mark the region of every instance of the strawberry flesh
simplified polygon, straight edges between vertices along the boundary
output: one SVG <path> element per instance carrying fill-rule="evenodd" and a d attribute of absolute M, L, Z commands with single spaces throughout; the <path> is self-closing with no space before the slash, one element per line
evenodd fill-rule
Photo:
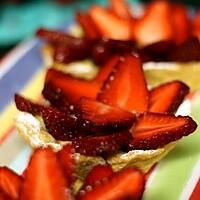
<path fill-rule="evenodd" d="M 53 107 L 45 106 L 34 103 L 27 99 L 19 95 L 15 95 L 15 102 L 18 109 L 22 111 L 32 113 L 30 114 L 42 116 L 43 119 L 46 127 L 48 131 L 55 139 L 64 140 L 70 140 L 74 138 L 75 137 L 81 137 L 75 132 L 76 122 L 76 117 L 73 115 L 69 115 L 62 112 Z"/>
<path fill-rule="evenodd" d="M 144 46 L 157 42 L 165 40 L 171 40 L 173 37 L 173 27 L 172 27 L 170 18 L 171 14 L 171 10 L 170 3 L 167 1 L 152 1 L 154 2 L 150 3 L 145 11 L 145 15 L 142 18 L 138 19 L 134 25 L 133 32 L 133 36 L 140 46 Z"/>
<path fill-rule="evenodd" d="M 95 26 L 95 25 L 91 19 L 90 15 L 88 13 L 78 12 L 76 14 L 76 19 L 77 21 L 83 29 L 84 33 L 84 36 L 89 39 L 95 39 L 100 38 L 100 34 Z"/>
<path fill-rule="evenodd" d="M 105 82 L 99 94 L 98 95 L 97 99 L 102 102 L 113 106 L 119 107 L 125 110 L 142 112 L 147 110 L 148 109 L 148 105 L 149 95 L 146 82 L 145 79 L 141 61 L 139 57 L 134 56 L 130 55 L 128 55 L 124 57 L 124 58 L 114 69 L 108 78 Z"/>
<path fill-rule="evenodd" d="M 23 181 L 22 177 L 17 174 L 13 171 L 9 169 L 6 167 L 0 167 L 0 192 L 1 190 L 2 191 L 2 195 L 1 195 L 1 191 L 0 193 L 0 196 L 8 196 L 7 197 L 11 199 L 18 199 L 19 197 L 19 193 L 21 189 L 22 181 Z M 0 198 L 1 200 L 1 197 Z"/>
<path fill-rule="evenodd" d="M 126 148 L 132 137 L 130 133 L 127 131 L 125 132 L 115 133 L 111 135 L 104 135 L 90 136 L 84 137 L 80 139 L 76 139 L 72 141 L 74 147 L 76 152 L 86 155 L 91 156 L 97 156 L 95 155 L 105 156 L 108 154 L 114 153 L 118 151 L 123 148 Z"/>
<path fill-rule="evenodd" d="M 87 176 L 85 180 L 83 188 L 86 188 L 88 186 L 92 186 L 92 187 L 96 185 L 106 179 L 107 179 L 112 176 L 114 172 L 113 171 L 111 166 L 109 165 L 97 165 L 95 166 L 94 166 Z"/>
<path fill-rule="evenodd" d="M 125 40 L 129 40 L 130 38 L 130 23 L 126 20 L 123 19 L 119 17 L 102 7 L 95 5 L 96 6 L 92 6 L 89 10 L 89 14 L 94 23 L 98 29 L 102 37 L 111 38 L 109 39 Z"/>
<path fill-rule="evenodd" d="M 112 57 L 100 68 L 99 72 L 95 78 L 95 81 L 102 83 L 104 83 L 105 79 L 106 80 L 113 69 L 117 64 L 119 61 L 120 57 L 118 56 L 114 56 Z"/>
<path fill-rule="evenodd" d="M 52 68 L 47 71 L 47 72 L 45 80 L 45 84 L 46 84 L 50 81 L 55 87 L 60 89 L 65 96 L 67 101 L 71 104 L 76 104 L 82 96 L 87 97 L 95 99 L 99 90 L 99 89 L 101 86 L 101 84 L 96 82 L 83 80 L 84 79 L 78 79 L 71 76 L 67 74 L 65 74 L 59 71 Z"/>
<path fill-rule="evenodd" d="M 190 34 L 190 23 L 187 12 L 187 8 L 184 5 L 180 4 L 172 4 L 171 7 L 173 10 L 173 12 L 171 12 L 171 17 L 173 29 L 174 35 L 173 37 L 176 44 L 180 44 L 184 43 L 189 36 Z"/>
<path fill-rule="evenodd" d="M 74 106 L 69 103 L 66 96 L 64 94 L 61 90 L 61 89 L 57 87 L 50 81 L 49 82 L 45 84 L 43 89 L 42 92 L 44 98 L 50 102 L 52 106 L 57 108 L 59 110 L 65 113 L 67 113 L 72 114 Z"/>
<path fill-rule="evenodd" d="M 175 113 L 179 106 L 181 104 L 185 97 L 189 92 L 189 88 L 187 85 L 180 81 L 173 81 L 171 82 L 165 83 L 157 87 L 152 89 L 150 92 L 150 97 L 149 110 L 150 112 L 169 113 Z"/>
<path fill-rule="evenodd" d="M 131 13 L 130 8 L 126 0 L 110 0 L 110 3 L 111 11 L 116 15 L 123 19 L 127 19 L 127 20 L 132 18 L 132 14 Z"/>
<path fill-rule="evenodd" d="M 144 183 L 145 183 L 143 174 L 138 170 L 132 168 L 128 168 L 124 170 L 115 174 L 109 178 L 109 180 L 105 183 L 95 187 L 90 191 L 81 192 L 83 193 L 77 197 L 78 200 L 94 200 L 92 199 L 99 200 L 110 200 L 125 199 L 129 199 L 140 200 L 142 196 L 142 194 L 144 190 Z"/>
<path fill-rule="evenodd" d="M 175 141 L 194 132 L 197 127 L 197 125 L 193 119 L 188 116 L 179 116 L 177 117 L 173 115 L 160 113 L 142 113 L 138 118 L 138 120 L 135 125 L 131 130 L 131 131 L 133 138 L 129 145 L 130 149 L 139 149 L 143 150 L 156 149 L 162 147 L 167 144 L 171 142 Z"/>
<path fill-rule="evenodd" d="M 65 175 L 66 178 L 70 184 L 69 187 L 71 184 L 75 179 L 74 175 L 75 169 L 74 151 L 74 149 L 71 144 L 66 144 L 58 153 L 57 151 L 57 156 L 60 163 L 63 169 L 63 171 Z"/>
<path fill-rule="evenodd" d="M 179 45 L 175 48 L 172 49 L 169 54 L 168 57 L 169 60 L 172 61 L 186 62 L 193 61 L 200 61 L 200 42 L 198 38 L 196 37 L 192 37 L 191 35 L 185 42 L 180 45 Z"/>
<path fill-rule="evenodd" d="M 80 125 L 83 129 L 87 130 L 91 130 L 95 132 L 115 132 L 119 131 L 128 130 L 133 124 L 135 120 L 135 115 L 129 112 L 122 110 L 119 108 L 110 106 L 94 100 L 87 98 L 82 98 L 79 102 L 77 106 L 77 115 L 79 119 Z"/>
<path fill-rule="evenodd" d="M 23 182 L 21 194 L 21 200 L 42 200 L 46 199 L 57 200 L 57 199 L 62 200 L 67 200 L 72 199 L 71 196 L 70 191 L 65 188 L 67 185 L 67 181 L 64 177 L 64 175 L 61 167 L 58 161 L 56 154 L 51 150 L 47 148 L 45 149 L 37 149 L 32 156 L 25 174 L 24 182 Z"/>

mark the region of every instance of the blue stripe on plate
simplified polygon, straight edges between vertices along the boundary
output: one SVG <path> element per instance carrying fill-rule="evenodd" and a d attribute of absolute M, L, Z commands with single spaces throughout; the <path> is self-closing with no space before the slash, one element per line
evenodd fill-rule
<path fill-rule="evenodd" d="M 42 67 L 42 58 L 40 54 L 40 50 L 42 43 L 38 40 L 35 45 L 30 49 L 29 49 L 27 53 L 21 57 L 7 73 L 1 78 L 0 83 L 0 112 L 2 112 L 5 107 L 12 101 L 15 93 L 20 91 L 36 72 L 38 69 Z"/>

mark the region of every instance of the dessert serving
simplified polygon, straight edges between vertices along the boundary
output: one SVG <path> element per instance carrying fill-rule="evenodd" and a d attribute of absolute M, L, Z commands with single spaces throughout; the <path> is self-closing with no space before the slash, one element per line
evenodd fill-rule
<path fill-rule="evenodd" d="M 188 93 L 190 88 L 182 82 L 178 81 L 169 82 L 161 85 L 155 88 L 148 89 L 145 79 L 141 61 L 137 55 L 127 54 L 123 56 L 113 57 L 100 71 L 96 78 L 88 81 L 83 79 L 73 77 L 68 74 L 64 73 L 53 68 L 47 70 L 43 92 L 43 97 L 49 101 L 42 104 L 35 103 L 17 94 L 15 97 L 16 106 L 22 112 L 17 116 L 16 123 L 20 133 L 34 148 L 43 147 L 50 147 L 56 151 L 60 151 L 67 142 L 71 144 L 75 151 L 74 155 L 76 176 L 74 185 L 75 191 L 80 191 L 86 177 L 95 165 L 109 165 L 114 172 L 122 171 L 130 167 L 135 167 L 144 173 L 148 172 L 151 167 L 168 153 L 176 144 L 177 140 L 194 132 L 197 126 L 193 119 L 188 116 L 175 116 L 174 114 Z"/>
<path fill-rule="evenodd" d="M 188 95 L 190 91 L 189 85 L 180 80 L 174 80 L 154 85 L 146 79 L 145 73 L 147 62 L 159 63 L 158 61 L 175 63 L 192 61 L 196 63 L 200 60 L 198 52 L 200 44 L 196 34 L 198 25 L 194 25 L 192 33 L 188 28 L 186 11 L 184 7 L 164 1 L 154 1 L 147 8 L 143 17 L 134 18 L 128 6 L 125 1 L 113 0 L 109 9 L 94 5 L 87 13 L 77 12 L 77 19 L 84 31 L 84 36 L 76 37 L 65 33 L 43 29 L 38 30 L 37 35 L 48 42 L 43 47 L 43 55 L 50 57 L 51 63 L 46 70 L 43 88 L 40 100 L 36 101 L 31 100 L 28 96 L 24 96 L 19 93 L 15 93 L 15 104 L 19 111 L 15 119 L 18 131 L 33 149 L 33 154 L 24 172 L 20 175 L 5 167 L 0 167 L 0 199 L 61 199 L 106 200 L 141 199 L 146 188 L 145 183 L 152 168 L 157 163 L 171 151 L 183 137 L 190 135 L 197 129 L 197 123 L 189 116 L 176 111 L 183 105 L 185 100 L 189 101 Z M 172 30 L 172 25 L 169 21 L 169 8 L 175 8 L 173 15 L 176 31 Z M 156 34 L 145 34 L 150 31 Z M 184 52 L 189 48 L 189 54 Z"/>

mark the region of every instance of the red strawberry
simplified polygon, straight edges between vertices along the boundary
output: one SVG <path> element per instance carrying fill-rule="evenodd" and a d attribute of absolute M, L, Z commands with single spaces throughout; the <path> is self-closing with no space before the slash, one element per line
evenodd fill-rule
<path fill-rule="evenodd" d="M 133 30 L 133 36 L 140 46 L 145 46 L 150 44 L 153 43 L 165 40 L 171 40 L 173 36 L 173 30 L 170 18 L 172 13 L 171 10 L 169 2 L 160 0 L 161 1 L 154 1 L 149 5 L 145 11 L 145 15 L 134 23 Z"/>
<path fill-rule="evenodd" d="M 73 115 L 66 114 L 52 107 L 40 105 L 32 102 L 29 100 L 19 95 L 15 95 L 15 102 L 18 109 L 25 112 L 28 112 L 34 115 L 38 115 L 42 116 L 43 119 L 46 127 L 49 133 L 55 138 L 61 140 L 70 140 L 74 137 L 78 137 L 81 136 L 76 133 L 75 135 L 74 132 L 76 125 L 76 117 Z"/>
<path fill-rule="evenodd" d="M 49 81 L 49 82 L 45 84 L 43 89 L 42 92 L 43 95 L 45 99 L 49 101 L 53 107 L 55 107 L 59 110 L 67 114 L 72 114 L 73 112 L 74 106 L 69 103 L 66 96 L 64 94 L 61 90 L 61 89 L 53 85 L 53 83 Z"/>
<path fill-rule="evenodd" d="M 80 126 L 85 130 L 90 130 L 96 132 L 115 132 L 119 131 L 128 130 L 133 124 L 135 120 L 135 115 L 129 112 L 122 110 L 119 108 L 110 106 L 94 100 L 87 98 L 82 98 L 79 102 L 77 111 L 78 115 L 77 115 L 80 122 Z"/>
<path fill-rule="evenodd" d="M 172 8 L 173 12 L 171 12 L 171 19 L 173 28 L 174 36 L 173 35 L 175 43 L 177 44 L 181 44 L 189 37 L 190 31 L 190 22 L 188 16 L 187 10 L 185 6 L 181 4 L 175 4 L 171 6 L 173 7 Z"/>
<path fill-rule="evenodd" d="M 151 112 L 170 113 L 175 113 L 179 106 L 182 102 L 184 98 L 189 92 L 189 88 L 187 85 L 180 81 L 173 81 L 171 82 L 165 83 L 155 88 L 154 88 L 150 91 L 149 110 Z"/>
<path fill-rule="evenodd" d="M 124 60 L 119 63 L 114 69 L 104 84 L 102 88 L 100 93 L 98 95 L 98 100 L 99 100 L 106 104 L 119 107 L 125 110 L 133 111 L 134 110 L 140 112 L 146 111 L 148 108 L 148 102 L 149 96 L 143 70 L 141 61 L 139 57 L 128 55 L 124 57 Z"/>
<path fill-rule="evenodd" d="M 95 81 L 102 83 L 105 81 L 113 69 L 117 64 L 119 61 L 120 57 L 118 56 L 114 56 L 112 57 L 104 64 L 102 68 L 100 68 L 100 70 L 96 77 L 95 76 Z"/>
<path fill-rule="evenodd" d="M 75 41 L 73 40 L 77 40 L 79 39 L 72 37 L 74 36 L 69 35 L 66 33 L 64 33 L 59 31 L 55 31 L 43 28 L 41 28 L 37 30 L 36 35 L 40 38 L 54 44 L 64 44 L 68 45 L 72 43 L 73 42 Z"/>
<path fill-rule="evenodd" d="M 47 148 L 48 149 L 37 149 L 32 156 L 25 174 L 25 178 L 24 182 L 22 186 L 21 200 L 42 200 L 46 199 L 57 200 L 57 199 L 61 200 L 65 200 L 72 199 L 71 196 L 70 191 L 65 188 L 67 184 L 57 158 L 56 154 L 51 150 Z"/>
<path fill-rule="evenodd" d="M 89 16 L 90 14 L 91 18 L 95 24 L 101 34 L 102 37 L 121 40 L 129 40 L 130 38 L 130 22 L 126 20 L 120 18 L 104 8 L 99 6 L 92 6 L 89 11 Z"/>
<path fill-rule="evenodd" d="M 111 135 L 104 135 L 90 136 L 84 137 L 80 139 L 76 139 L 71 142 L 73 142 L 73 146 L 75 149 L 75 151 L 85 155 L 93 156 L 100 155 L 102 156 L 116 152 L 122 148 L 126 148 L 128 143 L 129 143 L 132 138 L 131 134 L 127 131 L 125 132 L 115 133 Z"/>
<path fill-rule="evenodd" d="M 95 25 L 91 19 L 90 15 L 86 13 L 78 12 L 76 14 L 76 19 L 83 29 L 84 31 L 85 37 L 89 39 L 93 39 L 100 38 L 100 35 L 96 27 L 95 26 Z"/>
<path fill-rule="evenodd" d="M 189 116 L 179 116 L 177 117 L 173 115 L 158 113 L 144 113 L 139 116 L 138 121 L 135 126 L 131 130 L 133 138 L 132 142 L 129 145 L 131 149 L 142 149 L 140 150 L 156 149 L 165 145 L 169 143 L 177 140 L 183 137 L 188 135 L 194 131 L 196 129 L 197 125 Z"/>
<path fill-rule="evenodd" d="M 0 200 L 2 195 L 2 199 L 4 199 L 3 196 L 7 197 L 11 199 L 18 199 L 19 197 L 19 193 L 21 188 L 22 182 L 23 179 L 17 174 L 13 171 L 9 169 L 6 167 L 0 167 Z"/>
<path fill-rule="evenodd" d="M 95 166 L 94 166 L 87 176 L 85 180 L 83 188 L 87 187 L 88 186 L 93 186 L 97 185 L 97 184 L 113 175 L 114 172 L 113 171 L 111 166 L 109 165 L 97 165 Z"/>
<path fill-rule="evenodd" d="M 196 14 L 193 20 L 192 27 L 193 35 L 194 35 L 200 39 L 200 9 Z"/>
<path fill-rule="evenodd" d="M 52 68 L 48 70 L 46 75 L 45 84 L 46 84 L 50 81 L 55 87 L 60 89 L 65 96 L 69 103 L 73 104 L 77 103 L 80 98 L 84 96 L 85 97 L 87 97 L 95 99 L 99 90 L 100 86 L 101 88 L 101 83 L 94 82 L 92 81 L 88 81 L 81 79 L 75 78 L 67 74 L 65 74 L 59 71 Z"/>
<path fill-rule="evenodd" d="M 109 178 L 108 182 L 105 183 L 94 188 L 90 191 L 86 191 L 81 193 L 81 195 L 77 198 L 80 200 L 107 200 L 128 199 L 137 200 L 141 199 L 143 191 L 144 191 L 144 177 L 142 173 L 136 169 L 130 168 L 128 168 L 124 170 L 118 173 L 117 173 L 110 178 Z"/>
<path fill-rule="evenodd" d="M 185 42 L 170 50 L 172 51 L 169 52 L 168 59 L 171 61 L 185 62 L 196 61 L 200 61 L 200 40 L 196 37 L 192 36 L 194 37 L 189 37 Z"/>
<path fill-rule="evenodd" d="M 71 144 L 68 144 L 64 146 L 57 154 L 59 162 L 60 162 L 63 169 L 63 171 L 65 175 L 65 176 L 69 182 L 69 183 L 73 182 L 73 181 L 75 177 L 73 176 L 75 171 L 75 161 L 73 156 L 74 150 Z"/>
<path fill-rule="evenodd" d="M 131 19 L 132 17 L 130 9 L 130 7 L 126 1 L 127 0 L 110 0 L 111 7 L 111 11 L 116 15 L 124 19 Z"/>

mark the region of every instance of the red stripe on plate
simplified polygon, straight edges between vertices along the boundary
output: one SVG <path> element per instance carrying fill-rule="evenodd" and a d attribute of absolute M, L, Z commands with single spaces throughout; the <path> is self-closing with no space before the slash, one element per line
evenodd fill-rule
<path fill-rule="evenodd" d="M 196 186 L 193 191 L 191 195 L 189 200 L 200 200 L 200 179 L 199 179 L 197 184 L 196 185 Z"/>

